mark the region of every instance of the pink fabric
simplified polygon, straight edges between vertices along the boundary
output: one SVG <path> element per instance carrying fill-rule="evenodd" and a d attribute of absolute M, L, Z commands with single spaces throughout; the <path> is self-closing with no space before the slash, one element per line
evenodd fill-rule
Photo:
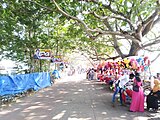
<path fill-rule="evenodd" d="M 144 95 L 143 88 L 141 87 L 139 89 L 139 92 L 132 91 L 132 99 L 130 107 L 130 111 L 137 112 L 144 112 Z M 141 86 L 142 83 L 143 82 L 137 82 L 137 85 L 140 86 Z M 134 82 L 136 81 L 135 79 Z"/>

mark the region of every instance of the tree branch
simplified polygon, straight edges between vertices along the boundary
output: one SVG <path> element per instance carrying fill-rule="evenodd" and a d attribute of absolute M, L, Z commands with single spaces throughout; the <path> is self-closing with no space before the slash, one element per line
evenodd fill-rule
<path fill-rule="evenodd" d="M 96 17 L 100 19 L 101 20 L 110 19 L 108 18 L 113 18 L 127 22 L 130 26 L 131 29 L 134 30 L 135 30 L 135 29 L 130 20 L 126 18 L 119 16 L 100 16 L 94 12 L 92 14 Z"/>
<path fill-rule="evenodd" d="M 157 60 L 160 56 L 160 52 L 151 62 L 152 63 Z"/>
<path fill-rule="evenodd" d="M 126 16 L 121 12 L 115 10 L 111 8 L 111 1 L 109 5 L 103 4 L 97 0 L 79 0 L 79 1 L 92 2 L 97 4 L 100 5 L 102 4 L 103 7 L 108 9 L 109 10 L 113 13 L 117 15 L 124 16 L 122 17 L 127 18 L 127 16 Z"/>
<path fill-rule="evenodd" d="M 94 32 L 98 31 L 97 30 L 93 30 L 88 27 L 85 23 L 85 22 L 81 20 L 76 17 L 70 15 L 62 10 L 55 1 L 56 0 L 52 0 L 59 12 L 65 16 L 72 19 L 77 21 L 82 24 L 87 34 L 91 37 L 92 36 L 91 33 L 89 33 L 89 31 L 92 32 L 96 31 Z"/>
<path fill-rule="evenodd" d="M 113 39 L 113 44 L 114 42 L 113 46 L 119 55 L 123 58 L 124 56 L 122 52 L 119 47 L 116 37 L 113 33 L 112 35 Z M 110 25 L 107 19 L 105 19 L 105 24 L 110 31 L 114 31 L 113 30 Z"/>
<path fill-rule="evenodd" d="M 145 19 L 147 20 L 142 23 L 143 30 L 142 31 L 142 36 L 146 35 L 150 30 L 152 28 L 153 28 L 154 23 L 154 19 L 157 17 L 159 10 L 159 8 L 157 8 L 153 14 L 147 19 Z M 157 22 L 156 20 L 155 24 Z M 157 20 L 159 20 L 158 18 Z"/>
<path fill-rule="evenodd" d="M 159 14 L 157 19 L 154 21 L 153 26 L 155 26 L 159 21 L 160 23 L 160 14 Z"/>
<path fill-rule="evenodd" d="M 144 48 L 143 50 L 151 52 L 156 52 L 160 51 L 160 48 L 155 50 L 148 48 Z"/>
<path fill-rule="evenodd" d="M 147 47 L 150 46 L 155 45 L 160 43 L 160 39 L 158 40 L 156 40 L 152 42 L 141 46 L 142 49 Z"/>
<path fill-rule="evenodd" d="M 53 10 L 45 6 L 38 3 L 34 1 L 28 0 L 23 0 L 23 2 L 29 2 L 33 3 L 37 5 L 50 11 L 54 11 Z"/>
<path fill-rule="evenodd" d="M 87 60 L 92 64 L 93 68 L 94 66 L 93 62 L 89 59 L 87 55 L 84 55 L 82 52 L 81 56 L 82 54 L 86 59 L 87 57 Z"/>
<path fill-rule="evenodd" d="M 96 33 L 100 33 L 104 35 L 106 34 L 117 35 L 127 37 L 125 38 L 130 39 L 136 42 L 140 42 L 138 40 L 130 35 L 126 35 L 128 34 L 124 35 L 123 33 L 112 31 L 101 31 L 103 30 L 96 28 L 98 29 L 92 29 L 87 26 L 85 22 L 81 20 L 76 17 L 70 15 L 62 10 L 55 1 L 56 0 L 52 0 L 53 2 L 56 6 L 56 7 L 60 13 L 61 13 L 65 16 L 72 19 L 77 21 L 83 25 L 85 29 L 86 32 L 89 36 L 90 37 L 92 38 L 93 36 L 91 33 L 91 32 Z"/>

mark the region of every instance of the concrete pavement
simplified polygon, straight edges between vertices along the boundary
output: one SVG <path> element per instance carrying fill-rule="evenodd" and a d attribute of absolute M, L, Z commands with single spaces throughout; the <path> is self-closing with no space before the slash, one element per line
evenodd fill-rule
<path fill-rule="evenodd" d="M 95 81 L 89 81 L 85 79 L 85 75 L 81 75 L 66 77 L 60 80 L 57 80 L 53 86 L 43 89 L 29 96 L 25 97 L 21 99 L 15 103 L 13 103 L 7 107 L 2 107 L 0 111 L 0 120 L 160 120 L 160 111 L 157 112 L 159 113 L 151 113 L 146 111 L 143 113 L 135 112 L 137 113 L 129 112 L 128 113 L 129 106 L 123 107 L 125 106 L 119 106 L 117 102 L 116 107 L 112 107 L 111 104 L 111 99 L 113 92 L 109 90 L 108 86 L 103 83 Z"/>

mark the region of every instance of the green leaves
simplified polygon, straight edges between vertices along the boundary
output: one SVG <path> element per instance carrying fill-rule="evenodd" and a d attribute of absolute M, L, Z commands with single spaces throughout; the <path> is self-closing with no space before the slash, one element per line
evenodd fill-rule
<path fill-rule="evenodd" d="M 55 6 L 52 1 L 48 0 L 41 0 L 27 1 L 19 0 L 17 3 L 17 0 L 4 0 L 0 1 L 0 5 L 5 3 L 7 7 L 3 8 L 1 5 L 0 12 L 1 16 L 0 21 L 0 44 L 0 49 L 8 51 L 8 52 L 12 58 L 11 54 L 15 53 L 14 58 L 16 54 L 18 59 L 22 59 L 24 49 L 29 49 L 31 53 L 35 48 L 51 48 L 53 51 L 58 48 L 59 53 L 64 53 L 69 52 L 76 49 L 81 50 L 90 54 L 95 55 L 96 52 L 100 56 L 107 57 L 105 53 L 110 54 L 113 52 L 113 40 L 117 39 L 117 33 L 126 33 L 132 37 L 135 37 L 133 33 L 135 33 L 138 26 L 144 22 L 154 11 L 157 7 L 156 0 L 142 0 L 144 1 L 136 0 L 120 0 L 110 1 L 104 5 L 104 2 L 91 1 L 83 0 L 85 1 L 65 0 L 58 0 L 56 1 L 60 8 L 65 12 L 71 16 L 76 17 L 80 15 L 86 27 L 77 21 L 65 16 L 57 10 Z M 108 31 L 114 33 L 116 39 L 112 38 L 112 34 L 106 35 Z M 86 32 L 87 27 L 93 31 Z M 87 34 L 89 33 L 93 36 L 91 37 Z M 120 41 L 117 41 L 118 46 L 119 45 Z M 94 31 L 96 30 L 100 30 L 100 32 Z M 109 38 L 111 41 L 107 42 Z M 101 37 L 97 37 L 98 34 Z"/>

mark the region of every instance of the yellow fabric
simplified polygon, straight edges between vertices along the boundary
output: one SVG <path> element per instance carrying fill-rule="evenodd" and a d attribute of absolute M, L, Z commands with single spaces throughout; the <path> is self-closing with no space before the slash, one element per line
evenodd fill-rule
<path fill-rule="evenodd" d="M 160 80 L 156 79 L 154 80 L 154 84 L 155 84 L 153 88 L 153 92 L 158 92 L 156 91 L 160 90 Z"/>

